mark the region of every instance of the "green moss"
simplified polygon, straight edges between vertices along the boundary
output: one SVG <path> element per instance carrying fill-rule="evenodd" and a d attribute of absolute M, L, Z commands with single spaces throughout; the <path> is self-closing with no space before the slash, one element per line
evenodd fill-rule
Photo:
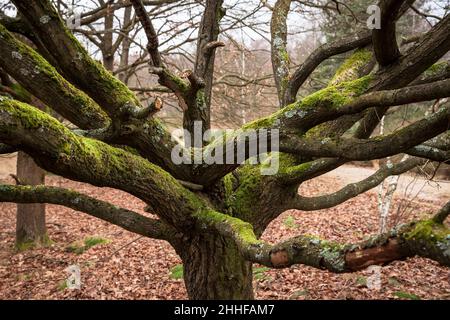
<path fill-rule="evenodd" d="M 278 175 L 283 175 L 291 173 L 292 170 L 295 170 L 295 167 L 300 166 L 302 165 L 298 165 L 299 161 L 295 156 L 291 154 L 283 153 L 280 152 L 276 154 L 279 158 L 279 166 Z M 274 154 L 276 153 L 271 153 Z"/>
<path fill-rule="evenodd" d="M 282 118 L 289 119 L 293 117 L 304 117 L 310 115 L 310 112 L 319 109 L 336 109 L 350 102 L 356 97 L 364 93 L 368 88 L 373 78 L 371 75 L 367 75 L 358 79 L 341 83 L 327 87 L 308 96 L 301 100 L 287 106 L 269 116 L 256 120 L 245 125 L 243 129 L 275 128 L 279 125 Z"/>
<path fill-rule="evenodd" d="M 331 267 L 336 271 L 341 272 L 345 270 L 345 259 L 346 245 L 345 245 L 330 241 L 326 241 L 314 236 L 309 236 L 309 242 L 317 246 L 319 250 L 319 254 L 321 258 L 321 262 L 319 262 L 328 268 Z"/>
<path fill-rule="evenodd" d="M 280 51 L 280 56 L 283 61 L 287 63 L 289 63 L 289 55 L 286 49 L 284 48 L 283 47 Z"/>
<path fill-rule="evenodd" d="M 59 290 L 57 291 L 62 291 L 66 290 L 69 286 L 67 284 L 67 280 L 61 280 L 58 284 L 57 289 Z"/>
<path fill-rule="evenodd" d="M 226 195 L 231 195 L 233 192 L 233 186 L 235 179 L 231 172 L 225 176 L 223 178 L 223 182 L 225 190 Z"/>
<path fill-rule="evenodd" d="M 89 138 L 85 138 L 80 140 L 80 145 L 82 148 L 85 154 L 90 155 L 94 155 L 97 159 L 101 159 L 101 157 L 102 153 L 99 150 L 99 145 L 97 140 Z"/>
<path fill-rule="evenodd" d="M 239 185 L 233 194 L 233 200 L 231 203 L 231 205 L 233 212 L 239 213 L 239 217 L 245 220 L 249 219 L 255 212 L 255 196 L 263 190 L 264 186 L 259 166 L 252 166 L 247 164 L 239 168 L 237 171 L 239 178 Z"/>
<path fill-rule="evenodd" d="M 414 294 L 409 293 L 401 291 L 398 291 L 394 293 L 394 297 L 395 296 L 399 298 L 411 300 L 420 300 L 422 299 L 418 296 Z"/>
<path fill-rule="evenodd" d="M 369 63 L 372 58 L 372 52 L 367 49 L 358 49 L 347 59 L 344 62 L 338 69 L 336 73 L 330 82 L 330 85 L 335 85 L 342 82 L 349 81 L 359 78 L 359 70 L 367 64 Z"/>
<path fill-rule="evenodd" d="M 297 228 L 298 226 L 296 222 L 295 223 L 295 218 L 293 216 L 289 215 L 283 220 L 283 224 L 286 228 L 291 229 Z"/>
<path fill-rule="evenodd" d="M 303 109 L 313 109 L 319 106 L 323 108 L 337 108 L 345 104 L 350 102 L 353 98 L 362 94 L 367 88 L 372 78 L 371 76 L 366 76 L 359 79 L 342 83 L 332 86 L 325 88 L 307 97 L 301 101 L 301 105 L 299 107 Z"/>
<path fill-rule="evenodd" d="M 98 245 L 110 243 L 110 240 L 105 238 L 99 237 L 86 237 L 83 241 L 82 243 L 78 242 L 75 242 L 66 247 L 66 251 L 71 252 L 78 254 L 81 254 L 93 247 Z"/>
<path fill-rule="evenodd" d="M 84 243 L 86 250 L 87 250 L 92 247 L 101 244 L 106 244 L 110 242 L 110 240 L 105 238 L 99 237 L 88 237 L 84 239 Z"/>
<path fill-rule="evenodd" d="M 408 240 L 419 240 L 436 243 L 437 242 L 446 242 L 449 237 L 450 233 L 450 229 L 443 225 L 435 222 L 431 220 L 425 220 L 419 222 L 415 224 L 413 229 L 409 232 L 404 235 L 404 238 Z"/>
<path fill-rule="evenodd" d="M 331 86 L 333 87 L 328 87 L 317 92 L 303 99 L 299 107 L 303 109 L 314 109 L 318 107 L 332 108 L 336 108 L 342 105 L 348 101 L 348 97 L 338 90 L 337 86 Z"/>
<path fill-rule="evenodd" d="M 290 60 L 289 55 L 285 47 L 283 45 L 280 51 L 280 57 L 281 61 L 280 62 L 283 72 L 279 75 L 282 76 L 281 81 L 281 86 L 282 92 L 284 92 L 289 82 L 289 69 Z"/>
<path fill-rule="evenodd" d="M 253 276 L 254 280 L 260 281 L 264 281 L 269 280 L 272 278 L 266 274 L 266 272 L 270 271 L 270 268 L 264 267 L 258 267 L 253 269 Z"/>
<path fill-rule="evenodd" d="M 335 252 L 339 252 L 342 253 L 345 249 L 346 251 L 347 246 L 344 244 L 336 243 L 338 242 L 328 241 L 322 240 L 321 243 L 324 249 Z"/>
<path fill-rule="evenodd" d="M 316 126 L 307 131 L 304 135 L 304 137 L 309 139 L 313 138 L 318 137 L 325 131 L 323 130 L 328 128 L 323 124 L 320 125 Z"/>
<path fill-rule="evenodd" d="M 234 218 L 230 221 L 233 229 L 237 234 L 243 243 L 250 244 L 258 244 L 263 242 L 258 240 L 257 239 L 253 231 L 253 227 L 252 225 L 248 223 L 242 222 L 242 220 L 236 219 L 235 220 Z"/>
<path fill-rule="evenodd" d="M 47 117 L 43 116 L 43 114 L 38 109 L 32 108 L 25 104 L 14 100 L 4 100 L 0 102 L 0 106 L 2 110 L 13 116 L 17 119 L 19 119 L 24 128 L 31 129 L 36 129 L 48 124 L 50 125 L 58 123 L 56 119 L 53 121 Z"/>
<path fill-rule="evenodd" d="M 203 89 L 196 91 L 196 103 L 197 107 L 201 110 L 206 110 L 206 102 L 204 89 Z"/>
<path fill-rule="evenodd" d="M 229 210 L 229 213 L 246 221 L 250 221 L 253 216 L 258 212 L 258 204 L 255 200 L 264 191 L 266 184 L 277 177 L 262 175 L 262 169 L 271 165 L 269 163 L 271 157 L 278 157 L 279 168 L 278 169 L 278 173 L 283 173 L 291 166 L 297 163 L 297 161 L 293 155 L 276 152 L 272 152 L 264 162 L 258 165 L 251 165 L 248 161 L 236 170 L 234 174 L 229 174 L 225 176 L 223 181 L 225 189 L 226 201 L 226 205 Z"/>
<path fill-rule="evenodd" d="M 210 209 L 204 209 L 198 211 L 195 215 L 199 220 L 204 227 L 213 226 L 221 228 L 225 228 L 236 236 L 237 239 L 246 244 L 258 244 L 262 242 L 257 239 L 254 233 L 252 225 L 240 219 L 231 216 L 226 214 L 220 213 Z"/>
<path fill-rule="evenodd" d="M 82 254 L 85 250 L 84 251 L 84 246 L 80 245 L 76 243 L 73 243 L 66 247 L 66 251 L 68 252 L 72 252 L 78 254 Z"/>
<path fill-rule="evenodd" d="M 31 70 L 28 70 L 31 76 L 42 73 L 43 74 L 57 83 L 54 87 L 59 89 L 59 94 L 71 100 L 73 104 L 80 108 L 80 113 L 83 113 L 87 115 L 95 115 L 95 119 L 102 118 L 106 121 L 107 117 L 105 112 L 87 95 L 83 92 L 79 90 L 69 82 L 64 79 L 51 64 L 38 53 L 30 47 L 22 42 L 14 38 L 4 27 L 0 25 L 0 35 L 15 48 L 17 48 L 17 54 L 25 61 L 25 63 L 34 65 Z M 31 102 L 31 95 L 24 89 L 20 86 L 16 86 L 16 88 L 13 88 L 20 97 L 23 102 Z"/>
<path fill-rule="evenodd" d="M 277 121 L 283 113 L 283 109 L 276 112 L 269 116 L 263 118 L 257 119 L 244 125 L 242 128 L 244 130 L 254 129 L 255 130 L 265 128 L 272 128 L 277 127 Z"/>
<path fill-rule="evenodd" d="M 140 156 L 140 154 L 138 150 L 132 147 L 124 145 L 117 145 L 117 147 L 122 149 L 137 156 Z"/>
<path fill-rule="evenodd" d="M 73 137 L 74 135 L 71 131 L 62 125 L 59 121 L 42 111 L 29 105 L 16 100 L 6 99 L 2 99 L 0 102 L 0 110 L 9 114 L 17 121 L 19 121 L 21 126 L 27 129 L 47 130 L 45 129 L 49 127 L 56 136 L 59 131 L 59 137 Z M 71 151 L 70 145 L 62 139 L 59 140 L 60 144 L 55 147 L 59 148 L 60 152 L 69 155 Z"/>
<path fill-rule="evenodd" d="M 358 96 L 364 93 L 365 93 L 373 79 L 373 75 L 366 75 L 366 76 L 359 78 L 355 80 L 347 81 L 336 86 L 339 88 L 343 88 L 345 94 L 352 97 L 354 96 Z"/>
<path fill-rule="evenodd" d="M 183 266 L 182 264 L 178 264 L 171 268 L 169 276 L 171 279 L 178 280 L 183 278 L 183 272 L 184 274 Z"/>
<path fill-rule="evenodd" d="M 333 267 L 334 270 L 339 271 L 344 271 L 345 269 L 345 256 L 341 251 L 330 249 L 332 248 L 325 248 L 320 251 L 320 254 L 323 259 L 323 263 L 326 267 L 328 265 Z"/>
<path fill-rule="evenodd" d="M 359 275 L 358 275 L 356 279 L 356 283 L 361 286 L 367 286 L 367 278 L 363 276 Z"/>
<path fill-rule="evenodd" d="M 15 247 L 18 252 L 20 252 L 32 249 L 36 247 L 36 246 L 35 242 L 31 241 L 24 241 L 26 242 L 17 243 L 16 242 Z"/>
<path fill-rule="evenodd" d="M 20 252 L 36 248 L 45 247 L 47 247 L 53 244 L 53 241 L 49 238 L 48 234 L 44 234 L 41 239 L 22 241 L 24 242 L 15 243 L 15 249 L 19 252 Z"/>
<path fill-rule="evenodd" d="M 165 69 L 164 76 L 166 77 L 178 87 L 182 92 L 186 93 L 190 90 L 190 86 L 189 82 L 177 76 L 171 72 L 169 72 L 166 70 Z"/>
<path fill-rule="evenodd" d="M 304 172 L 310 169 L 313 163 L 314 162 L 307 162 L 297 165 L 291 166 L 279 171 L 279 174 L 285 175 L 292 176 L 302 175 Z"/>
<path fill-rule="evenodd" d="M 58 283 L 57 288 L 58 291 L 63 291 L 68 288 L 67 280 L 62 280 Z"/>
<path fill-rule="evenodd" d="M 228 210 L 228 214 L 232 215 L 232 208 L 231 208 L 234 198 L 234 194 L 233 196 L 234 190 L 234 186 L 236 182 L 236 180 L 233 175 L 234 174 L 230 173 L 225 176 L 224 176 L 222 180 L 225 192 L 225 205 Z"/>

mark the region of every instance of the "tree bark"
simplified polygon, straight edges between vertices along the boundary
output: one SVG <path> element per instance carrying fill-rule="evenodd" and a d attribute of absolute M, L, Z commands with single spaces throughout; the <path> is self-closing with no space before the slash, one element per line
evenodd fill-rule
<path fill-rule="evenodd" d="M 46 245 L 49 241 L 46 228 L 45 217 L 45 204 L 37 204 L 17 204 L 16 235 L 16 247 L 20 249 L 25 249 L 29 247 Z M 35 164 L 32 158 L 23 152 L 19 152 L 17 162 L 17 178 L 21 184 L 34 185 L 44 184 L 45 176 L 45 172 Z"/>
<path fill-rule="evenodd" d="M 129 32 L 127 32 L 127 36 L 122 40 L 122 50 L 120 58 L 119 68 L 123 68 L 127 67 L 129 63 L 130 47 L 132 42 L 130 38 L 129 37 Z M 130 23 L 132 11 L 132 6 L 130 6 L 125 8 L 123 22 L 124 25 L 128 25 Z M 127 85 L 128 83 L 129 78 L 128 71 L 124 71 L 124 72 L 119 73 L 118 78 Z"/>
<path fill-rule="evenodd" d="M 105 17 L 104 22 L 105 33 L 103 39 L 103 46 L 102 50 L 103 56 L 103 65 L 108 71 L 112 72 L 114 68 L 114 62 L 113 41 L 113 32 L 112 30 L 114 26 L 114 11 L 112 7 L 108 5 L 107 12 Z"/>
<path fill-rule="evenodd" d="M 219 300 L 227 299 L 232 300 L 250 300 L 254 298 L 252 284 L 252 264 L 243 259 L 233 241 L 217 235 L 206 235 L 195 237 L 181 254 L 184 268 L 184 279 L 189 299 L 194 300 L 214 299 Z"/>

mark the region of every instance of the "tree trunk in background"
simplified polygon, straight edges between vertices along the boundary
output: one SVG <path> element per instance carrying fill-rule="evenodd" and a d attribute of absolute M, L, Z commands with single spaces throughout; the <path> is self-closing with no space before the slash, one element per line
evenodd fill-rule
<path fill-rule="evenodd" d="M 114 11 L 110 5 L 108 5 L 106 14 L 104 20 L 104 27 L 106 31 L 103 38 L 103 64 L 105 68 L 109 71 L 113 71 L 114 67 L 114 61 L 113 44 L 113 32 L 112 30 L 114 26 Z"/>
<path fill-rule="evenodd" d="M 183 263 L 185 284 L 189 298 L 195 300 L 212 299 L 221 300 L 226 299 L 235 300 L 239 299 L 246 300 L 250 300 L 254 298 L 253 294 L 252 279 L 252 264 L 244 260 L 233 243 L 222 237 L 215 235 L 207 235 L 196 237 L 190 241 L 189 247 L 181 252 Z"/>
<path fill-rule="evenodd" d="M 120 61 L 119 68 L 123 68 L 127 66 L 129 62 L 129 56 L 131 43 L 131 39 L 128 36 L 129 36 L 129 32 L 127 32 L 127 35 L 122 41 L 122 48 L 121 57 Z M 124 16 L 123 25 L 125 25 L 129 24 L 131 19 L 132 7 L 130 6 L 125 8 Z M 127 72 L 121 72 L 118 76 L 120 80 L 126 84 L 128 84 L 128 79 Z"/>
<path fill-rule="evenodd" d="M 45 219 L 45 204 L 17 204 L 16 237 L 16 247 L 19 249 L 26 249 L 30 247 L 46 245 L 49 241 L 47 234 Z M 20 183 L 24 184 L 35 185 L 44 184 L 45 180 L 45 171 L 36 165 L 30 156 L 23 152 L 19 152 L 17 162 L 17 177 Z"/>

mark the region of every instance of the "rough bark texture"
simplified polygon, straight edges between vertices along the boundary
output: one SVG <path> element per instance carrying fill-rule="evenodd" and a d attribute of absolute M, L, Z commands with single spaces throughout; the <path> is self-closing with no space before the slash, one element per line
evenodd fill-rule
<path fill-rule="evenodd" d="M 183 261 L 185 285 L 190 299 L 200 300 L 209 299 L 219 300 L 228 299 L 234 300 L 239 299 L 253 299 L 252 276 L 252 263 L 248 262 L 242 257 L 233 241 L 217 235 L 208 235 L 204 235 L 194 237 L 183 251 L 181 255 Z"/>
<path fill-rule="evenodd" d="M 292 0 L 278 0 L 273 7 L 273 12 L 271 22 L 271 53 L 273 73 L 278 95 L 280 106 L 284 106 L 283 101 L 284 94 L 286 89 L 289 77 L 289 56 L 287 50 L 287 18 Z"/>

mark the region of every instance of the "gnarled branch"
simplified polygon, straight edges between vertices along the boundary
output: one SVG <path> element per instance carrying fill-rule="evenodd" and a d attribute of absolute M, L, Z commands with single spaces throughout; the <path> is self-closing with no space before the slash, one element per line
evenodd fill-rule
<path fill-rule="evenodd" d="M 48 114 L 26 104 L 10 99 L 1 99 L 0 104 L 0 140 L 8 145 L 19 148 L 31 156 L 43 168 L 51 172 L 79 181 L 87 182 L 99 186 L 108 186 L 128 192 L 145 201 L 149 206 L 152 212 L 158 215 L 166 222 L 184 229 L 192 225 L 192 217 L 188 215 L 204 205 L 202 201 L 183 187 L 171 176 L 159 167 L 136 155 L 121 149 L 116 148 L 102 142 L 76 135 Z"/>
<path fill-rule="evenodd" d="M 314 197 L 305 197 L 298 195 L 295 197 L 292 203 L 292 208 L 307 211 L 318 210 L 333 207 L 369 190 L 375 187 L 384 181 L 388 177 L 394 175 L 399 175 L 412 169 L 426 162 L 424 160 L 416 158 L 411 158 L 394 165 L 385 165 L 376 172 L 365 179 L 355 183 L 348 184 L 340 190 L 331 194 Z"/>
<path fill-rule="evenodd" d="M 311 53 L 308 57 L 293 74 L 289 79 L 284 97 L 283 105 L 286 105 L 295 102 L 297 93 L 300 88 L 314 70 L 324 61 L 332 56 L 347 52 L 359 48 L 364 47 L 370 44 L 372 40 L 371 33 L 367 32 L 363 32 L 356 35 L 357 36 L 352 36 L 327 44 L 322 45 Z"/>
<path fill-rule="evenodd" d="M 86 129 L 100 128 L 106 126 L 109 120 L 107 116 L 99 106 L 86 94 L 75 87 L 61 76 L 46 60 L 31 48 L 18 40 L 0 24 L 0 45 L 2 49 L 0 52 L 0 66 L 30 92 L 53 109 L 70 121 L 81 128 Z"/>
<path fill-rule="evenodd" d="M 400 130 L 389 135 L 367 139 L 343 138 L 316 140 L 311 140 L 307 138 L 300 138 L 290 134 L 287 139 L 280 140 L 280 150 L 283 152 L 300 154 L 304 156 L 327 157 L 338 157 L 350 160 L 368 160 L 380 158 L 403 152 L 432 138 L 446 131 L 450 128 L 450 108 L 446 107 L 440 109 L 435 113 Z"/>
<path fill-rule="evenodd" d="M 83 212 L 100 219 L 109 222 L 127 230 L 147 237 L 166 240 L 170 242 L 176 232 L 176 230 L 159 220 L 146 217 L 133 211 L 123 208 L 121 208 L 107 202 L 99 200 L 76 191 L 55 187 L 39 185 L 38 186 L 24 185 L 17 186 L 11 185 L 0 185 L 0 202 L 30 203 L 48 203 L 60 205 L 71 208 L 75 210 Z"/>
<path fill-rule="evenodd" d="M 446 266 L 450 266 L 450 259 L 448 252 L 450 245 L 449 237 L 450 230 L 441 224 L 429 220 L 416 222 L 396 228 L 385 234 L 374 236 L 364 242 L 352 244 L 343 244 L 332 242 L 309 236 L 300 236 L 272 245 L 257 239 L 253 231 L 252 225 L 236 218 L 216 212 L 201 212 L 197 215 L 199 219 L 198 228 L 219 232 L 223 236 L 233 238 L 243 257 L 248 260 L 272 268 L 285 268 L 295 264 L 302 264 L 321 269 L 325 269 L 335 273 L 352 272 L 363 269 L 371 265 L 383 264 L 417 255 L 432 259 Z"/>

